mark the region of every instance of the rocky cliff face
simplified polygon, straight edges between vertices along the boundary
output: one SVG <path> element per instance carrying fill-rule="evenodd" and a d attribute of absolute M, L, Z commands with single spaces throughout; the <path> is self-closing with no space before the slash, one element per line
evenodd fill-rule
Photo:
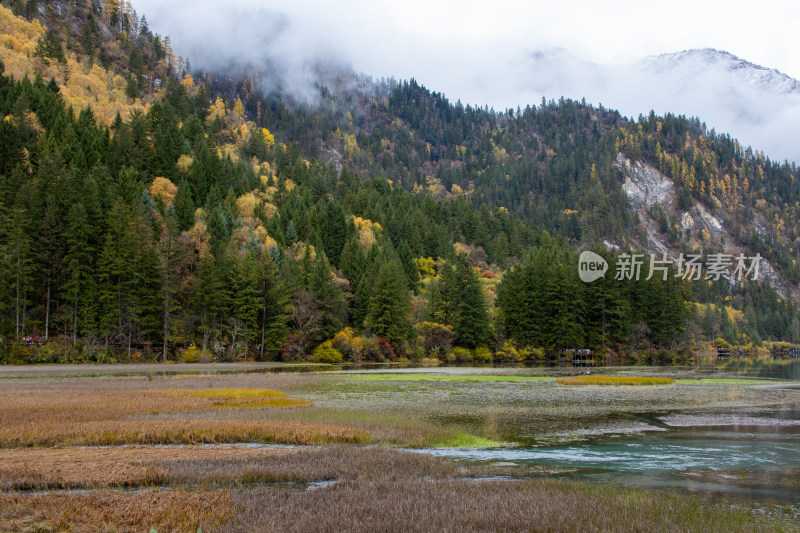
<path fill-rule="evenodd" d="M 659 256 L 665 254 L 672 259 L 677 258 L 683 249 L 696 250 L 698 254 L 706 247 L 714 252 L 729 254 L 736 256 L 745 252 L 743 244 L 734 237 L 729 229 L 728 213 L 722 208 L 711 211 L 699 202 L 686 210 L 679 209 L 676 199 L 676 189 L 673 181 L 648 164 L 632 160 L 620 151 L 615 164 L 625 178 L 622 187 L 628 198 L 631 206 L 638 218 L 638 227 L 632 228 L 629 237 L 631 246 Z M 762 259 L 760 277 L 776 289 L 783 298 L 790 295 L 797 297 L 782 281 L 773 267 L 766 259 Z M 759 213 L 754 213 L 752 222 L 757 231 L 764 232 L 767 225 Z M 617 248 L 620 243 L 606 242 L 606 246 Z"/>

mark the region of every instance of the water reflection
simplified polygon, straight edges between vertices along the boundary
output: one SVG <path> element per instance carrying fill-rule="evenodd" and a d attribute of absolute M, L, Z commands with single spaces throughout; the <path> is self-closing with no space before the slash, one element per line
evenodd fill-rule
<path fill-rule="evenodd" d="M 796 358 L 763 358 L 749 357 L 739 358 L 731 357 L 730 359 L 724 360 L 717 360 L 714 365 L 714 370 L 728 375 L 752 377 L 757 378 L 772 378 L 777 379 L 800 380 L 800 359 Z"/>

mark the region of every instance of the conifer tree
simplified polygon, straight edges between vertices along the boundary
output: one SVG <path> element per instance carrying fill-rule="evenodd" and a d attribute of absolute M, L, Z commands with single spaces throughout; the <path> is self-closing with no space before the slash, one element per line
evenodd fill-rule
<path fill-rule="evenodd" d="M 372 288 L 368 314 L 365 321 L 365 326 L 371 330 L 374 334 L 385 339 L 396 348 L 409 336 L 410 324 L 410 296 L 402 269 L 396 261 L 384 261 L 378 270 Z"/>
<path fill-rule="evenodd" d="M 257 275 L 260 303 L 260 331 L 259 356 L 263 360 L 265 351 L 274 351 L 280 348 L 284 343 L 290 313 L 289 296 L 288 288 L 281 278 L 277 265 L 269 253 L 264 253 L 259 259 L 257 271 Z"/>
<path fill-rule="evenodd" d="M 92 267 L 93 250 L 89 242 L 90 231 L 85 209 L 82 204 L 74 204 L 69 210 L 66 235 L 67 249 L 65 260 L 65 272 L 67 277 L 63 290 L 73 307 L 72 334 L 73 345 L 77 343 L 79 318 L 79 310 L 83 311 L 84 318 L 88 320 L 88 306 L 93 300 L 90 290 L 92 283 Z"/>
<path fill-rule="evenodd" d="M 330 338 L 341 329 L 347 318 L 347 309 L 345 299 L 341 289 L 335 282 L 331 273 L 331 266 L 324 253 L 317 257 L 310 281 L 310 289 L 321 312 L 321 324 L 322 334 L 325 339 Z"/>
<path fill-rule="evenodd" d="M 183 180 L 180 184 L 174 199 L 174 208 L 178 222 L 179 231 L 185 231 L 189 229 L 194 225 L 195 211 L 195 205 L 191 195 L 191 191 L 187 181 Z"/>
<path fill-rule="evenodd" d="M 333 265 L 340 265 L 340 258 L 344 247 L 347 234 L 347 226 L 345 214 L 340 204 L 335 202 L 327 202 L 323 211 L 320 223 L 321 238 L 326 254 Z"/>
<path fill-rule="evenodd" d="M 343 249 L 340 264 L 340 269 L 350 283 L 352 287 L 357 288 L 360 281 L 364 274 L 367 262 L 367 258 L 363 248 L 355 235 L 347 241 Z"/>
<path fill-rule="evenodd" d="M 420 280 L 419 275 L 410 247 L 405 239 L 402 239 L 397 249 L 397 253 L 407 279 L 409 284 L 409 288 L 415 291 Z"/>

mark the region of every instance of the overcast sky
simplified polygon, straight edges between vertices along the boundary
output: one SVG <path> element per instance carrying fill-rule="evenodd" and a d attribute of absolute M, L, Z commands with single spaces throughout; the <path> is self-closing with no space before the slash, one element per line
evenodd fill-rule
<path fill-rule="evenodd" d="M 171 37 L 176 53 L 190 56 L 194 67 L 227 63 L 231 55 L 256 61 L 266 56 L 281 63 L 290 84 L 303 85 L 303 65 L 309 60 L 337 61 L 374 77 L 415 78 L 431 89 L 444 92 L 450 99 L 502 109 L 540 102 L 531 86 L 547 87 L 547 97 L 586 96 L 589 103 L 614 91 L 594 92 L 592 87 L 562 87 L 555 83 L 528 84 L 531 53 L 562 47 L 580 61 L 612 66 L 630 64 L 645 56 L 696 48 L 723 49 L 751 62 L 779 70 L 800 79 L 800 42 L 795 33 L 800 24 L 800 3 L 796 0 L 773 0 L 760 4 L 728 1 L 674 0 L 670 2 L 567 0 L 545 2 L 501 0 L 405 0 L 401 2 L 354 0 L 325 1 L 291 0 L 133 0 L 137 13 L 146 15 L 152 30 Z M 622 110 L 625 115 L 648 111 L 624 107 L 625 101 L 603 103 Z M 726 121 L 711 116 L 719 127 L 732 128 Z M 637 105 L 647 105 L 646 97 L 636 101 Z M 655 101 L 650 108 L 670 104 Z M 675 110 L 687 114 L 694 110 Z"/>

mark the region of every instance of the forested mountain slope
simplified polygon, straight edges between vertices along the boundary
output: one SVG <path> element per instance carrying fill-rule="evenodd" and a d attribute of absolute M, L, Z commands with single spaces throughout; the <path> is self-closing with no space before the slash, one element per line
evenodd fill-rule
<path fill-rule="evenodd" d="M 3 51 L 13 64 L 0 79 L 2 154 L 0 161 L 0 270 L 0 334 L 4 361 L 99 360 L 148 356 L 229 359 L 243 356 L 358 360 L 435 355 L 443 357 L 517 359 L 553 356 L 565 349 L 588 347 L 609 353 L 659 347 L 683 358 L 703 340 L 723 336 L 733 343 L 758 344 L 763 340 L 800 341 L 800 327 L 791 294 L 797 284 L 797 168 L 775 164 L 724 136 L 711 135 L 697 122 L 678 117 L 647 117 L 634 124 L 609 111 L 566 100 L 504 113 L 454 104 L 413 82 L 374 82 L 347 73 L 320 88 L 318 102 L 300 104 L 280 94 L 264 94 L 252 72 L 192 73 L 130 8 L 116 2 L 73 3 L 9 2 L 21 18 L 2 11 L 4 25 L 30 41 Z M 656 240 L 672 252 L 734 249 L 768 258 L 783 296 L 762 283 L 688 282 L 675 277 L 638 282 L 608 279 L 586 285 L 577 278 L 577 247 L 592 247 L 614 266 L 626 246 L 650 248 Z M 674 186 L 674 202 L 633 210 L 624 158 L 658 169 Z M 79 72 L 125 80 L 125 97 L 82 93 Z M 708 236 L 683 224 L 683 214 L 699 207 L 724 222 L 727 233 Z M 94 35 L 89 46 L 76 46 L 76 35 Z M 21 346 L 12 341 L 27 337 L 45 346 Z M 83 31 L 91 23 L 102 31 Z"/>

